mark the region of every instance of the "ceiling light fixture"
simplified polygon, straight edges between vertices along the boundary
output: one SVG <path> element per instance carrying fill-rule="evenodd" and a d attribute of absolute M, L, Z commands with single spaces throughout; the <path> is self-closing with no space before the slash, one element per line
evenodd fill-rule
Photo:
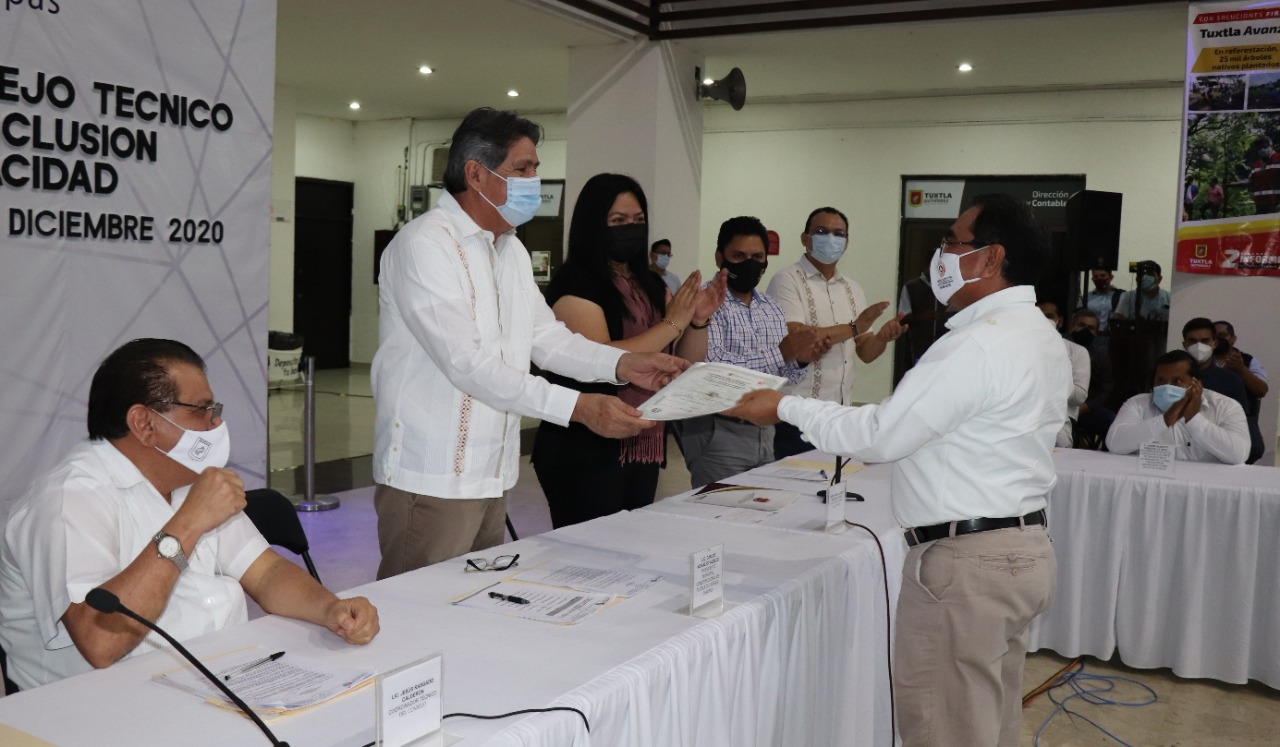
<path fill-rule="evenodd" d="M 965 73 L 972 71 L 973 69 L 972 65 L 966 62 L 959 64 L 958 69 L 960 72 Z"/>
<path fill-rule="evenodd" d="M 518 91 L 514 89 L 512 89 L 507 92 L 508 97 L 517 97 L 520 95 Z"/>
<path fill-rule="evenodd" d="M 360 110 L 360 102 L 354 101 L 349 104 L 349 108 L 352 110 Z"/>
<path fill-rule="evenodd" d="M 431 75 L 434 71 L 432 68 L 426 65 L 423 65 L 418 68 L 418 72 L 423 75 Z"/>

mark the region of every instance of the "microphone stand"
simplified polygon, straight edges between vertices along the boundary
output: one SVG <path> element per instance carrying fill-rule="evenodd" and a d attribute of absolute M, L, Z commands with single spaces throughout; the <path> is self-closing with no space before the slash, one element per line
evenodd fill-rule
<path fill-rule="evenodd" d="M 273 746 L 288 747 L 288 743 L 278 740 L 256 713 L 238 696 L 214 675 L 179 642 L 157 625 L 136 613 L 124 605 L 115 594 L 101 588 L 95 588 L 86 595 L 86 602 L 95 610 L 109 614 L 118 612 L 160 635 L 168 642 L 204 676 L 215 685 L 237 705 L 267 737 Z"/>
<path fill-rule="evenodd" d="M 837 454 L 834 473 L 831 485 L 836 485 L 841 483 L 841 472 L 843 467 L 847 460 L 844 460 Z M 862 495 L 847 490 L 845 494 L 847 500 L 860 501 L 866 500 Z M 817 495 L 822 499 L 823 503 L 827 502 L 828 491 L 824 489 L 818 491 Z"/>

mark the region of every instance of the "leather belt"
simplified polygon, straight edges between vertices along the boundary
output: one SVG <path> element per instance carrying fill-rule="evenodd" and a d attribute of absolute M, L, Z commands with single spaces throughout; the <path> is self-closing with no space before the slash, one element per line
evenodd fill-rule
<path fill-rule="evenodd" d="M 1047 525 L 1047 515 L 1043 509 L 1020 517 L 990 518 L 979 518 L 908 529 L 903 531 L 908 545 L 913 547 L 921 543 L 954 536 L 958 536 L 1000 529 L 1019 527 L 1030 525 Z"/>

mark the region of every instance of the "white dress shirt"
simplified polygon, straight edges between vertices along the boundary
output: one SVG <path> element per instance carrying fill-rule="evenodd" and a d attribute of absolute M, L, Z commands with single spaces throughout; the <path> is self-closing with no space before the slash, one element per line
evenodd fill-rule
<path fill-rule="evenodd" d="M 479 227 L 447 193 L 435 208 L 401 228 L 381 258 L 379 344 L 371 370 L 376 412 L 373 475 L 377 482 L 410 492 L 442 498 L 495 498 L 514 485 L 518 476 L 520 415 L 567 426 L 580 393 L 530 374 L 530 364 L 582 381 L 615 381 L 617 363 L 624 351 L 592 342 L 570 331 L 553 316 L 533 278 L 529 253 L 512 231 L 497 237 Z"/>
<path fill-rule="evenodd" d="M 1079 417 L 1080 406 L 1087 400 L 1091 377 L 1091 361 L 1088 349 L 1070 340 L 1063 340 L 1071 367 L 1072 389 L 1067 401 L 1067 420 L 1060 431 L 1055 444 L 1060 447 L 1071 447 L 1073 443 L 1073 436 L 1071 422 Z"/>
<path fill-rule="evenodd" d="M 837 268 L 831 279 L 826 279 L 805 254 L 797 263 L 784 269 L 771 280 L 766 293 L 782 307 L 787 322 L 823 327 L 852 322 L 867 306 L 866 294 L 858 283 L 842 275 Z M 785 385 L 782 392 L 844 404 L 848 402 L 853 385 L 856 347 L 851 339 L 833 346 L 823 357 L 806 367 L 804 378 L 797 383 Z"/>
<path fill-rule="evenodd" d="M 818 448 L 866 462 L 893 462 L 892 497 L 894 516 L 902 527 L 925 526 L 970 518 L 1020 516 L 1043 508 L 1057 477 L 1051 457 L 1054 439 L 1064 420 L 1071 387 L 1069 363 L 1060 337 L 1035 306 L 1035 292 L 1031 286 L 1014 286 L 988 296 L 960 311 L 947 323 L 951 331 L 935 342 L 900 382 L 893 395 L 878 404 L 851 408 L 790 395 L 781 399 L 778 415 L 799 427 L 806 438 Z"/>
<path fill-rule="evenodd" d="M 1203 393 L 1200 412 L 1188 422 L 1180 418 L 1170 427 L 1165 424 L 1164 415 L 1152 402 L 1151 393 L 1135 395 L 1124 403 L 1106 436 L 1107 450 L 1117 454 L 1136 453 L 1144 442 L 1158 441 L 1176 446 L 1175 456 L 1178 460 L 1235 464 L 1244 464 L 1250 449 L 1250 437 L 1243 409 L 1234 399 L 1205 389 Z"/>
<path fill-rule="evenodd" d="M 85 441 L 75 447 L 61 466 L 42 478 L 13 507 L 0 549 L 0 639 L 7 654 L 10 677 L 24 690 L 92 669 L 75 646 L 60 619 L 72 603 L 82 603 L 88 591 L 119 574 L 149 547 L 154 551 L 153 536 L 172 518 L 187 496 L 189 486 L 174 490 L 170 505 L 116 447 L 105 441 Z M 242 512 L 198 540 L 157 624 L 181 641 L 247 621 L 246 598 L 238 580 L 269 546 Z M 128 656 L 170 646 L 151 632 Z"/>

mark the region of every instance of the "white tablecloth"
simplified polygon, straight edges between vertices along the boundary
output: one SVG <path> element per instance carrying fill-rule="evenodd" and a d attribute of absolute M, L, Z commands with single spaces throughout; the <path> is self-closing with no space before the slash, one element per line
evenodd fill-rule
<path fill-rule="evenodd" d="M 1173 479 L 1138 472 L 1136 457 L 1066 449 L 1055 455 L 1059 479 L 1049 504 L 1050 528 L 1059 564 L 1058 595 L 1052 607 L 1032 628 L 1032 648 L 1047 648 L 1068 656 L 1086 654 L 1108 659 L 1117 650 L 1125 663 L 1140 668 L 1170 667 L 1178 676 L 1242 683 L 1252 679 L 1280 688 L 1280 541 L 1280 468 L 1179 462 Z"/>
<path fill-rule="evenodd" d="M 592 564 L 614 564 L 664 574 L 667 578 L 638 596 L 605 609 L 575 627 L 543 624 L 451 606 L 447 600 L 496 580 L 499 574 L 464 573 L 458 560 L 352 590 L 369 596 L 380 609 L 383 633 L 368 647 L 348 647 L 322 628 L 270 616 L 191 642 L 196 655 L 206 656 L 247 645 L 368 664 L 384 671 L 439 650 L 444 652 L 444 706 L 447 712 L 497 713 L 554 704 L 584 709 L 592 724 L 590 737 L 574 713 L 541 714 L 498 721 L 448 719 L 445 730 L 477 745 L 610 746 L 883 745 L 889 742 L 890 718 L 884 650 L 885 607 L 879 555 L 869 537 L 738 525 L 642 510 L 532 537 L 503 549 L 521 553 L 520 568 L 551 559 Z M 177 656 L 156 653 L 0 700 L 0 721 L 61 745 L 232 745 L 266 744 L 252 723 L 147 680 L 152 674 L 175 665 Z M 295 747 L 356 746 L 373 741 L 373 696 L 369 689 L 279 722 L 273 730 Z M 705 621 L 686 616 L 689 552 L 723 543 L 726 555 L 726 597 L 733 606 L 717 618 Z"/>

